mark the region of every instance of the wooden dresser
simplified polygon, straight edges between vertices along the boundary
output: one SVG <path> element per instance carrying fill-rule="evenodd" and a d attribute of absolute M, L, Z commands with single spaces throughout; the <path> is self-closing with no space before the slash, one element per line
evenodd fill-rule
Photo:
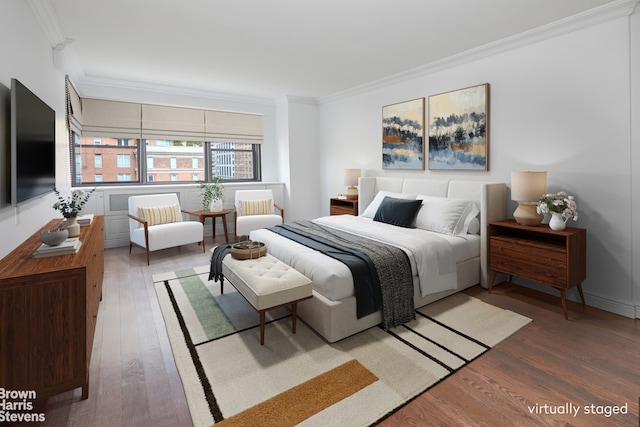
<path fill-rule="evenodd" d="M 538 282 L 560 290 L 563 313 L 567 319 L 566 291 L 574 286 L 578 288 L 584 306 L 584 296 L 581 284 L 586 278 L 586 229 L 569 227 L 561 231 L 551 230 L 547 225 L 533 226 L 523 226 L 512 220 L 491 222 L 488 227 L 489 251 L 489 268 L 494 270 L 489 285 L 491 292 L 497 272 L 505 273 L 510 275 L 509 282 L 513 275 Z"/>
<path fill-rule="evenodd" d="M 41 244 L 39 237 L 41 231 L 57 228 L 61 223 L 61 219 L 51 221 L 0 261 L 0 386 L 8 390 L 36 390 L 38 400 L 45 399 L 55 394 L 82 387 L 82 399 L 88 398 L 89 367 L 104 273 L 104 217 L 95 215 L 91 225 L 80 228 L 82 246 L 77 254 L 33 259 L 32 254 Z"/>

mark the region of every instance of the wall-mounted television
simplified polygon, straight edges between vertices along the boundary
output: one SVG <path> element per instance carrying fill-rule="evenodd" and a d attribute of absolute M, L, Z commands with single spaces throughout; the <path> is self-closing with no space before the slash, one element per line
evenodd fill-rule
<path fill-rule="evenodd" d="M 55 187 L 55 111 L 16 79 L 12 79 L 11 94 L 11 205 L 16 206 L 26 201 L 43 195 L 53 191 Z"/>

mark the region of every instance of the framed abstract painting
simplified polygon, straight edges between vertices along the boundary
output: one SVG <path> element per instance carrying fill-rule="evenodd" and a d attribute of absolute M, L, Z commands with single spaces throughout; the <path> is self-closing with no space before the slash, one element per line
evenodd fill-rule
<path fill-rule="evenodd" d="M 429 96 L 428 107 L 428 166 L 430 170 L 488 170 L 489 116 L 489 83 L 478 85 L 440 94 Z"/>
<path fill-rule="evenodd" d="M 424 142 L 425 98 L 412 100 L 382 107 L 382 145 L 383 169 L 405 169 L 424 170 L 425 166 L 424 157 Z"/>

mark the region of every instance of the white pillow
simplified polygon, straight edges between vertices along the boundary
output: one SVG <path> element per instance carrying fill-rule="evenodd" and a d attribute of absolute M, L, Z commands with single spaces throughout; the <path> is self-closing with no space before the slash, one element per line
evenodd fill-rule
<path fill-rule="evenodd" d="M 423 229 L 453 236 L 458 236 L 468 234 L 470 224 L 480 211 L 474 202 L 469 200 L 441 197 L 419 195 L 415 199 L 423 199 L 423 204 L 416 219 L 416 227 Z"/>
<path fill-rule="evenodd" d="M 480 234 L 480 222 L 477 216 L 473 216 L 475 217 L 472 217 L 469 223 L 468 230 L 468 234 Z"/>
<path fill-rule="evenodd" d="M 385 191 L 379 191 L 376 195 L 372 202 L 370 203 L 361 216 L 368 218 L 374 218 L 375 214 L 384 198 L 387 196 L 394 198 L 410 200 L 416 199 L 416 195 Z"/>

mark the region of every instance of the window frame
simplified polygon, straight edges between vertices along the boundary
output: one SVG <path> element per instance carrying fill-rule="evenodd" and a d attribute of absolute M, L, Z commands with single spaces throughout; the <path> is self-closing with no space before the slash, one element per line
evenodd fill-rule
<path fill-rule="evenodd" d="M 111 148 L 101 143 L 95 145 L 95 140 L 101 141 L 101 137 L 94 137 L 94 144 L 82 144 L 81 136 L 72 130 L 69 130 L 70 150 L 71 168 L 70 173 L 73 187 L 138 186 L 143 185 L 157 186 L 162 185 L 193 185 L 195 181 L 156 181 L 148 176 L 147 152 L 145 140 L 140 137 L 136 146 L 127 145 L 127 148 L 135 149 L 136 153 L 130 157 L 131 166 L 137 168 L 138 180 L 125 182 L 117 181 L 103 181 L 99 182 L 82 180 L 82 166 L 79 171 L 75 160 L 77 156 L 82 156 L 82 147 L 101 147 L 104 151 Z M 231 178 L 222 176 L 225 182 L 262 182 L 262 163 L 261 143 L 247 143 L 252 145 L 250 150 L 243 149 L 239 150 L 231 149 L 216 151 L 227 151 L 232 155 L 237 152 L 251 153 L 253 166 L 253 178 Z M 212 142 L 204 141 L 203 147 L 204 153 L 204 181 L 210 182 L 213 176 L 212 167 Z M 114 148 L 121 148 L 124 146 L 117 144 Z"/>

